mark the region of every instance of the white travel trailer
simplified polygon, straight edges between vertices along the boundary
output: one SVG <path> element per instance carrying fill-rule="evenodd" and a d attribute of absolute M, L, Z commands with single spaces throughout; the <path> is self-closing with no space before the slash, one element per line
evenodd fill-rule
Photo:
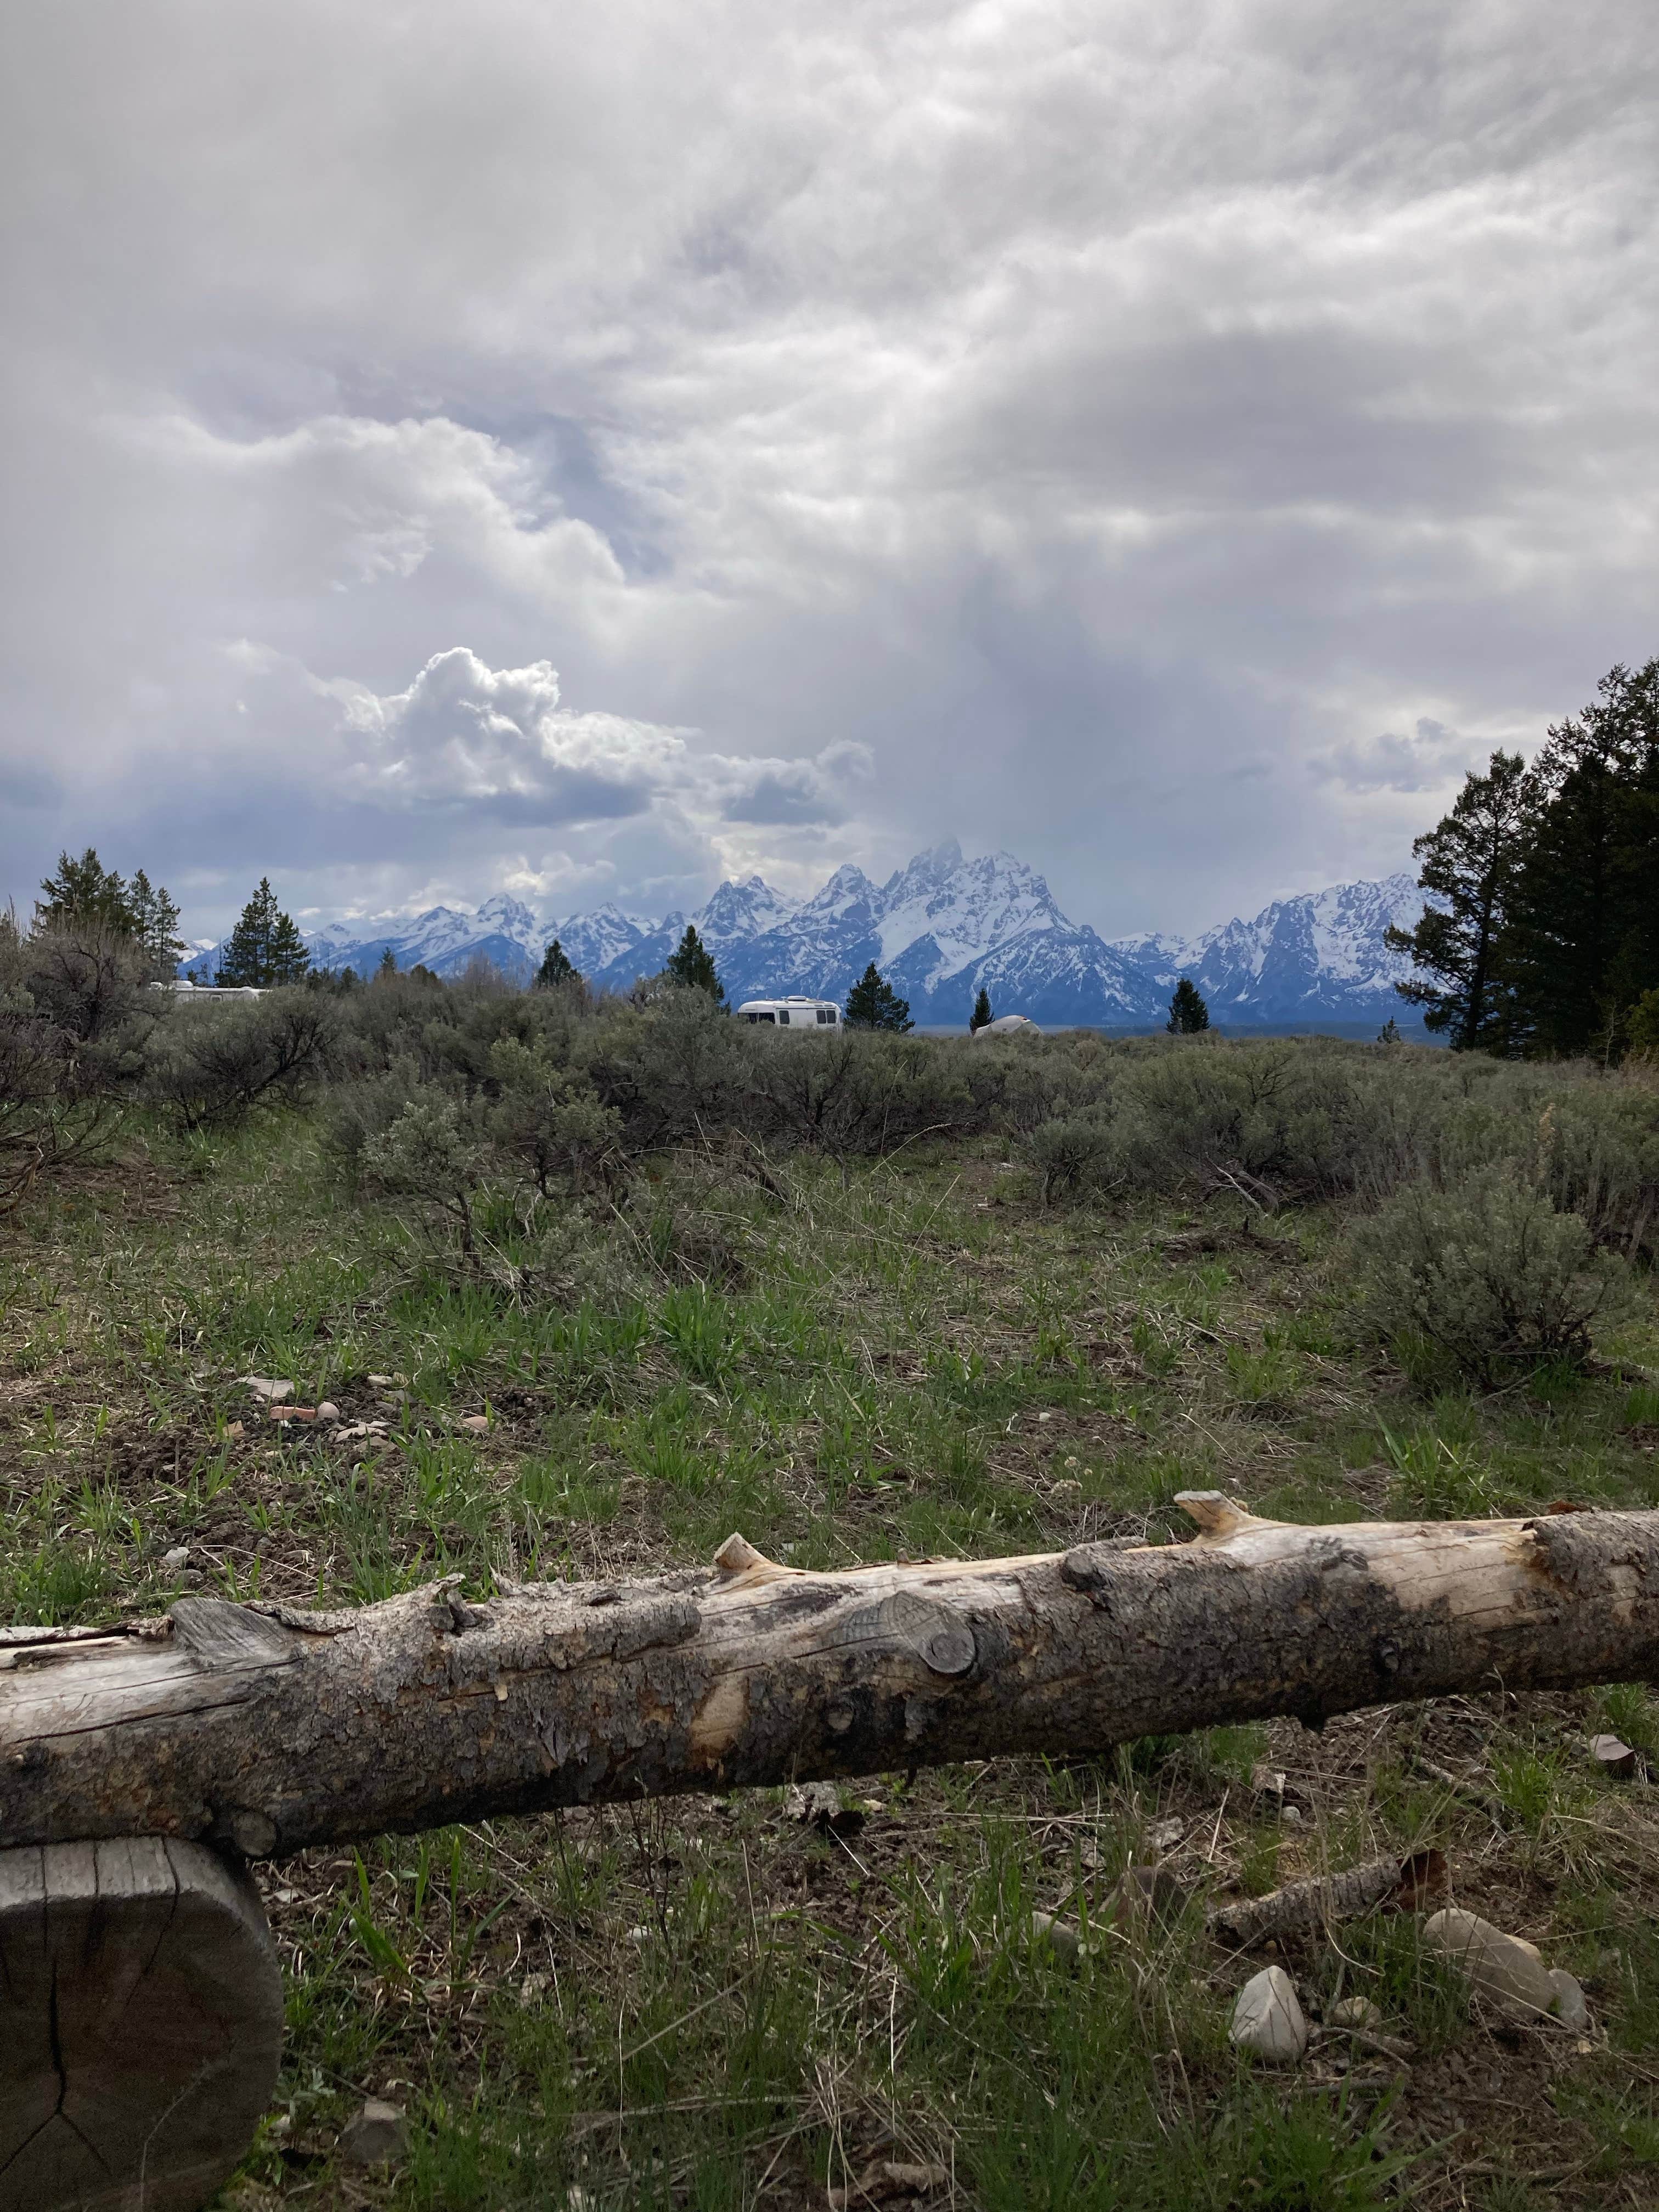
<path fill-rule="evenodd" d="M 752 1024 L 766 1024 L 798 1030 L 820 1032 L 828 1030 L 837 1030 L 843 1024 L 840 1008 L 833 1002 L 792 995 L 785 998 L 758 998 L 744 1002 L 736 1010 L 738 1018 Z"/>

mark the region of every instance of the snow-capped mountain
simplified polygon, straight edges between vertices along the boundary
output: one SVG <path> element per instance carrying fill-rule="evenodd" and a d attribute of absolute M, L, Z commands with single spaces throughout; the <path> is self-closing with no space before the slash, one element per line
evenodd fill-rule
<path fill-rule="evenodd" d="M 1192 976 L 1218 1020 L 1367 1018 L 1373 1006 L 1407 1013 L 1393 990 L 1410 964 L 1386 946 L 1385 933 L 1390 924 L 1409 928 L 1423 913 L 1424 897 L 1414 877 L 1403 872 L 1379 881 L 1346 884 L 1272 903 L 1250 921 L 1231 920 L 1187 942 L 1154 936 L 1119 942 L 1154 975 L 1160 988 L 1171 988 L 1182 974 Z"/>
<path fill-rule="evenodd" d="M 1065 916 L 1038 872 L 1006 853 L 968 860 L 953 841 L 917 856 L 880 885 L 852 864 L 839 868 L 811 898 L 796 902 L 758 878 L 722 884 L 702 910 L 650 921 L 611 905 L 564 918 L 538 913 L 505 893 L 489 899 L 474 913 L 440 906 L 419 915 L 331 923 L 307 938 L 316 964 L 371 974 L 389 948 L 400 969 L 419 964 L 453 976 L 483 958 L 519 981 L 529 980 L 554 936 L 579 970 L 599 990 L 623 990 L 661 969 L 690 921 L 711 951 L 730 1000 L 793 994 L 842 999 L 872 959 L 906 999 L 918 1023 L 962 1027 L 981 986 L 999 1012 L 1023 1012 L 1040 1023 L 1144 1030 L 1163 1024 L 1176 981 L 1191 975 L 1221 1024 L 1262 1027 L 1410 1020 L 1392 987 L 1407 965 L 1383 941 L 1390 922 L 1409 926 L 1422 911 L 1422 896 L 1410 875 L 1338 886 L 1272 903 L 1251 920 L 1232 920 L 1188 939 L 1147 934 L 1109 941 Z M 204 955 L 185 964 L 200 974 Z"/>

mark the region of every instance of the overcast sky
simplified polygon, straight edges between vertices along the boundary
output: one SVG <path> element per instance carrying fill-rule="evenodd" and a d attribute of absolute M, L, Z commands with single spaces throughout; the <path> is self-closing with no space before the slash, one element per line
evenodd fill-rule
<path fill-rule="evenodd" d="M 879 873 L 945 836 L 1030 860 L 1073 916 L 1107 930 L 1199 927 L 1288 891 L 1401 867 L 1468 766 L 1582 703 L 1605 667 L 1659 652 L 1659 265 L 1654 15 L 1644 0 L 1059 0 L 953 8 L 943 0 L 17 0 L 0 35 L 5 496 L 0 506 L 0 886 L 22 905 L 63 844 L 167 882 L 193 935 L 216 933 L 264 872 L 293 911 L 320 917 L 510 890 L 552 908 L 691 905 L 731 872 L 807 890 L 846 859 Z"/>

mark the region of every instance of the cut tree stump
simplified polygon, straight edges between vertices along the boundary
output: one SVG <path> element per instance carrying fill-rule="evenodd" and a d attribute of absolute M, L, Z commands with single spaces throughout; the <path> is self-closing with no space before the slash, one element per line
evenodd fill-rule
<path fill-rule="evenodd" d="M 208 2199 L 243 2155 L 276 2086 L 284 2014 L 280 1972 L 261 1904 L 250 1878 L 195 1844 L 151 1838 L 0 1850 L 0 2209 L 24 2212 L 188 2212 Z"/>

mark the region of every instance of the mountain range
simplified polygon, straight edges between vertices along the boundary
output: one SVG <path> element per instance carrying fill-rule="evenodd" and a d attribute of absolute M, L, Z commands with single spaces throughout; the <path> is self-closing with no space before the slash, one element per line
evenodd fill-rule
<path fill-rule="evenodd" d="M 1408 965 L 1383 940 L 1390 922 L 1410 926 L 1424 906 L 1414 877 L 1403 873 L 1273 902 L 1250 920 L 1234 919 L 1189 939 L 1154 934 L 1108 940 L 1064 915 L 1039 872 L 1005 853 L 967 860 L 953 841 L 917 856 L 879 885 L 854 865 L 841 866 L 813 896 L 797 902 L 756 877 L 723 883 L 701 910 L 652 920 L 610 905 L 560 918 L 498 893 L 473 912 L 439 906 L 416 916 L 337 921 L 306 935 L 315 965 L 369 975 L 389 949 L 400 969 L 420 964 L 449 977 L 484 959 L 515 980 L 528 980 L 552 938 L 596 988 L 622 991 L 662 969 L 690 921 L 711 951 L 730 1000 L 799 994 L 841 1000 L 872 959 L 910 1006 L 918 1024 L 963 1027 L 981 986 L 998 1012 L 1024 1012 L 1039 1023 L 1137 1030 L 1163 1025 L 1175 981 L 1189 975 L 1207 1001 L 1213 1023 L 1230 1027 L 1378 1026 L 1391 1015 L 1414 1028 L 1393 988 Z M 200 976 L 212 967 L 216 948 L 203 948 L 180 967 Z"/>

